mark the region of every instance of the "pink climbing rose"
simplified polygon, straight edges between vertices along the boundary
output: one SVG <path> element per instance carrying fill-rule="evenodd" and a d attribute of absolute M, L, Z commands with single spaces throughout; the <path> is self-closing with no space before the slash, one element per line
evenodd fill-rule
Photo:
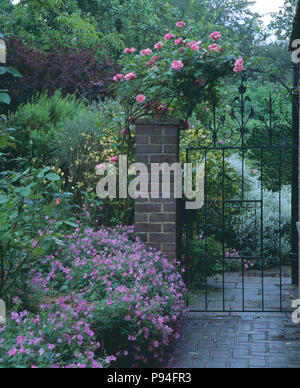
<path fill-rule="evenodd" d="M 242 71 L 246 70 L 245 69 L 243 61 L 243 58 L 240 58 L 236 60 L 234 68 L 234 72 L 236 73 Z"/>
<path fill-rule="evenodd" d="M 186 23 L 182 21 L 180 21 L 176 23 L 176 27 L 181 28 L 182 28 L 186 27 Z"/>
<path fill-rule="evenodd" d="M 208 45 L 209 50 L 213 51 L 214 52 L 218 52 L 219 50 L 219 45 L 218 44 L 214 44 L 209 46 Z"/>
<path fill-rule="evenodd" d="M 210 35 L 210 39 L 214 41 L 216 41 L 222 38 L 222 36 L 220 32 L 218 31 L 216 31 L 211 34 Z"/>
<path fill-rule="evenodd" d="M 174 60 L 171 65 L 171 68 L 175 70 L 179 70 L 183 68 L 184 66 L 182 61 L 180 60 Z"/>
<path fill-rule="evenodd" d="M 186 45 L 192 49 L 192 50 L 196 51 L 200 50 L 200 44 L 199 46 L 198 42 L 193 41 L 189 43 Z"/>
<path fill-rule="evenodd" d="M 126 81 L 137 78 L 136 74 L 133 72 L 126 74 L 124 78 L 125 78 Z"/>
<path fill-rule="evenodd" d="M 125 77 L 124 76 L 123 74 L 118 74 L 114 76 L 113 79 L 116 83 L 117 82 Z"/>
<path fill-rule="evenodd" d="M 171 39 L 175 39 L 175 36 L 173 34 L 169 33 L 167 33 L 164 38 L 165 41 L 166 39 L 166 41 Z"/>
<path fill-rule="evenodd" d="M 133 48 L 126 48 L 124 51 L 124 53 L 130 53 L 128 54 L 133 53 L 137 50 L 136 49 L 132 47 Z"/>
<path fill-rule="evenodd" d="M 141 51 L 141 55 L 144 56 L 150 55 L 152 52 L 152 50 L 148 48 L 149 49 L 145 49 Z"/>
<path fill-rule="evenodd" d="M 159 42 L 155 44 L 154 48 L 157 50 L 160 50 L 163 46 L 163 44 L 160 40 Z"/>
<path fill-rule="evenodd" d="M 137 102 L 141 104 L 145 102 L 146 98 L 144 95 L 140 94 L 136 97 Z"/>
<path fill-rule="evenodd" d="M 174 43 L 176 45 L 178 45 L 182 43 L 183 42 L 183 38 L 179 37 L 181 38 L 176 39 Z"/>

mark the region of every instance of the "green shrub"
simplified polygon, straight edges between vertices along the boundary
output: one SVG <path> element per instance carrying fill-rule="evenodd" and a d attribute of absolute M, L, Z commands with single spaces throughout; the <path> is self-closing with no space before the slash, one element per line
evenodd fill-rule
<path fill-rule="evenodd" d="M 29 273 L 32 268 L 38 269 L 40 265 L 39 259 L 41 255 L 45 255 L 54 250 L 56 246 L 62 244 L 61 239 L 66 231 L 76 228 L 75 220 L 72 215 L 72 208 L 69 203 L 71 194 L 61 192 L 62 182 L 61 178 L 50 170 L 49 166 L 42 170 L 28 169 L 22 173 L 6 171 L 0 174 L 0 231 L 1 235 L 0 250 L 0 273 L 0 297 L 9 304 L 12 298 L 17 295 L 28 301 L 27 295 L 31 293 L 29 285 L 30 279 Z"/>
<path fill-rule="evenodd" d="M 15 113 L 10 115 L 7 125 L 16 128 L 16 134 L 17 148 L 13 156 L 26 158 L 29 163 L 36 163 L 36 165 L 41 166 L 48 163 L 56 146 L 57 133 L 62 129 L 66 120 L 73 118 L 86 108 L 83 103 L 78 101 L 74 96 L 70 96 L 63 98 L 60 91 L 56 91 L 52 97 L 49 97 L 45 94 L 37 95 L 29 102 L 23 105 L 20 105 Z"/>

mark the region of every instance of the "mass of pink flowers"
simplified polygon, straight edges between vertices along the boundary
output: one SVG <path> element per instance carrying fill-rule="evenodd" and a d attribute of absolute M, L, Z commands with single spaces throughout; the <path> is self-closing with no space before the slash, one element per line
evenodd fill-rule
<path fill-rule="evenodd" d="M 138 79 L 130 84 L 132 89 L 128 94 L 128 85 L 124 90 L 124 99 L 128 106 L 136 106 L 138 114 L 142 114 L 142 109 L 146 110 L 148 115 L 151 110 L 155 115 L 157 106 L 168 105 L 167 99 L 172 99 L 172 107 L 178 116 L 178 110 L 185 110 L 184 105 L 188 99 L 194 99 L 191 95 L 194 91 L 197 84 L 203 89 L 199 93 L 205 94 L 209 87 L 215 88 L 212 75 L 216 73 L 216 77 L 222 77 L 217 69 L 222 67 L 224 76 L 232 70 L 236 73 L 245 70 L 242 57 L 238 59 L 233 67 L 232 56 L 226 54 L 220 42 L 222 35 L 218 30 L 207 35 L 211 39 L 207 45 L 202 40 L 192 39 L 192 29 L 187 29 L 184 20 L 176 23 L 177 30 L 170 31 L 167 29 L 163 39 L 154 45 L 155 55 L 151 49 L 147 48 L 142 50 L 133 57 L 127 55 L 123 56 L 124 70 L 125 76 L 117 74 L 114 78 L 118 85 L 118 91 L 122 96 L 122 86 L 124 81 Z M 170 112 L 166 109 L 155 116 L 159 117 Z M 124 53 L 131 53 L 132 49 L 126 49 Z M 205 76 L 205 70 L 212 76 Z M 158 93 L 161 85 L 162 94 Z M 142 105 L 139 109 L 135 103 Z M 134 64 L 132 58 L 136 59 Z"/>
<path fill-rule="evenodd" d="M 186 311 L 184 300 L 185 286 L 183 282 L 179 264 L 175 260 L 172 264 L 158 252 L 145 246 L 133 238 L 133 227 L 118 227 L 113 229 L 105 228 L 97 230 L 79 228 L 71 235 L 66 236 L 65 244 L 57 247 L 56 252 L 41 259 L 41 264 L 39 268 L 32 267 L 28 281 L 32 298 L 38 295 L 41 304 L 37 314 L 19 309 L 22 296 L 15 298 L 16 310 L 12 312 L 6 326 L 0 326 L 0 368 L 10 366 L 12 362 L 31 368 L 41 367 L 60 368 L 101 368 L 113 364 L 135 367 L 163 363 L 168 357 L 169 348 L 173 341 L 179 338 L 180 322 Z"/>

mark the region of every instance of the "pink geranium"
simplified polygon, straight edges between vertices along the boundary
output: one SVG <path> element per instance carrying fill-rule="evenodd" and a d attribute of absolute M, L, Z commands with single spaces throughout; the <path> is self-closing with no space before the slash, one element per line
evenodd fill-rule
<path fill-rule="evenodd" d="M 146 98 L 144 95 L 140 94 L 136 97 L 136 101 L 141 104 L 145 102 Z"/>
<path fill-rule="evenodd" d="M 166 39 L 166 41 L 171 39 L 175 39 L 175 36 L 171 33 L 167 33 L 164 38 L 165 41 Z"/>
<path fill-rule="evenodd" d="M 141 55 L 144 56 L 150 55 L 152 52 L 152 50 L 148 48 L 149 49 L 145 49 L 141 51 Z"/>
<path fill-rule="evenodd" d="M 137 78 L 136 74 L 133 72 L 126 74 L 124 78 L 125 78 L 126 81 Z"/>
<path fill-rule="evenodd" d="M 179 70 L 183 68 L 184 66 L 182 61 L 180 60 L 174 60 L 171 65 L 171 68 L 175 70 Z"/>
<path fill-rule="evenodd" d="M 163 46 L 163 44 L 160 40 L 159 42 L 155 44 L 154 48 L 157 50 L 160 50 Z"/>
<path fill-rule="evenodd" d="M 114 76 L 113 79 L 115 82 L 118 82 L 119 80 L 124 78 L 124 75 L 122 74 L 118 74 Z"/>
<path fill-rule="evenodd" d="M 186 23 L 182 21 L 176 23 L 176 27 L 181 28 L 182 28 L 186 27 Z"/>
<path fill-rule="evenodd" d="M 128 54 L 133 53 L 137 50 L 134 48 L 126 48 L 124 51 L 124 53 L 130 53 Z"/>
<path fill-rule="evenodd" d="M 219 50 L 219 45 L 218 44 L 215 44 L 211 45 L 207 48 L 210 48 L 208 49 L 214 52 L 218 52 Z"/>
<path fill-rule="evenodd" d="M 237 59 L 235 63 L 234 70 L 235 74 L 237 72 L 244 71 L 245 69 L 243 62 L 243 60 L 244 59 L 240 58 L 238 59 Z"/>
<path fill-rule="evenodd" d="M 216 41 L 222 38 L 222 36 L 220 32 L 218 31 L 216 31 L 211 34 L 210 35 L 210 39 L 214 41 Z"/>

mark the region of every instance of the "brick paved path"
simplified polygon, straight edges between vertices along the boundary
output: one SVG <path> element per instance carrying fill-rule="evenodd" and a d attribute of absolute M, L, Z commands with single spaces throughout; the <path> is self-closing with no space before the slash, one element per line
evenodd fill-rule
<path fill-rule="evenodd" d="M 176 347 L 174 354 L 168 365 L 173 368 L 300 368 L 300 325 L 293 324 L 290 313 L 190 313 L 183 326 L 182 336 Z M 284 305 L 290 305 L 291 294 L 295 294 L 295 290 L 285 282 Z M 256 293 L 248 293 L 248 300 L 252 294 L 252 307 L 260 298 L 259 286 Z M 272 283 L 276 284 L 279 280 L 271 277 L 265 279 L 270 291 Z M 201 305 L 201 295 L 194 299 L 194 307 Z M 212 302 L 216 296 L 216 290 L 211 290 L 209 297 Z M 234 273 L 232 277 L 236 280 Z"/>

